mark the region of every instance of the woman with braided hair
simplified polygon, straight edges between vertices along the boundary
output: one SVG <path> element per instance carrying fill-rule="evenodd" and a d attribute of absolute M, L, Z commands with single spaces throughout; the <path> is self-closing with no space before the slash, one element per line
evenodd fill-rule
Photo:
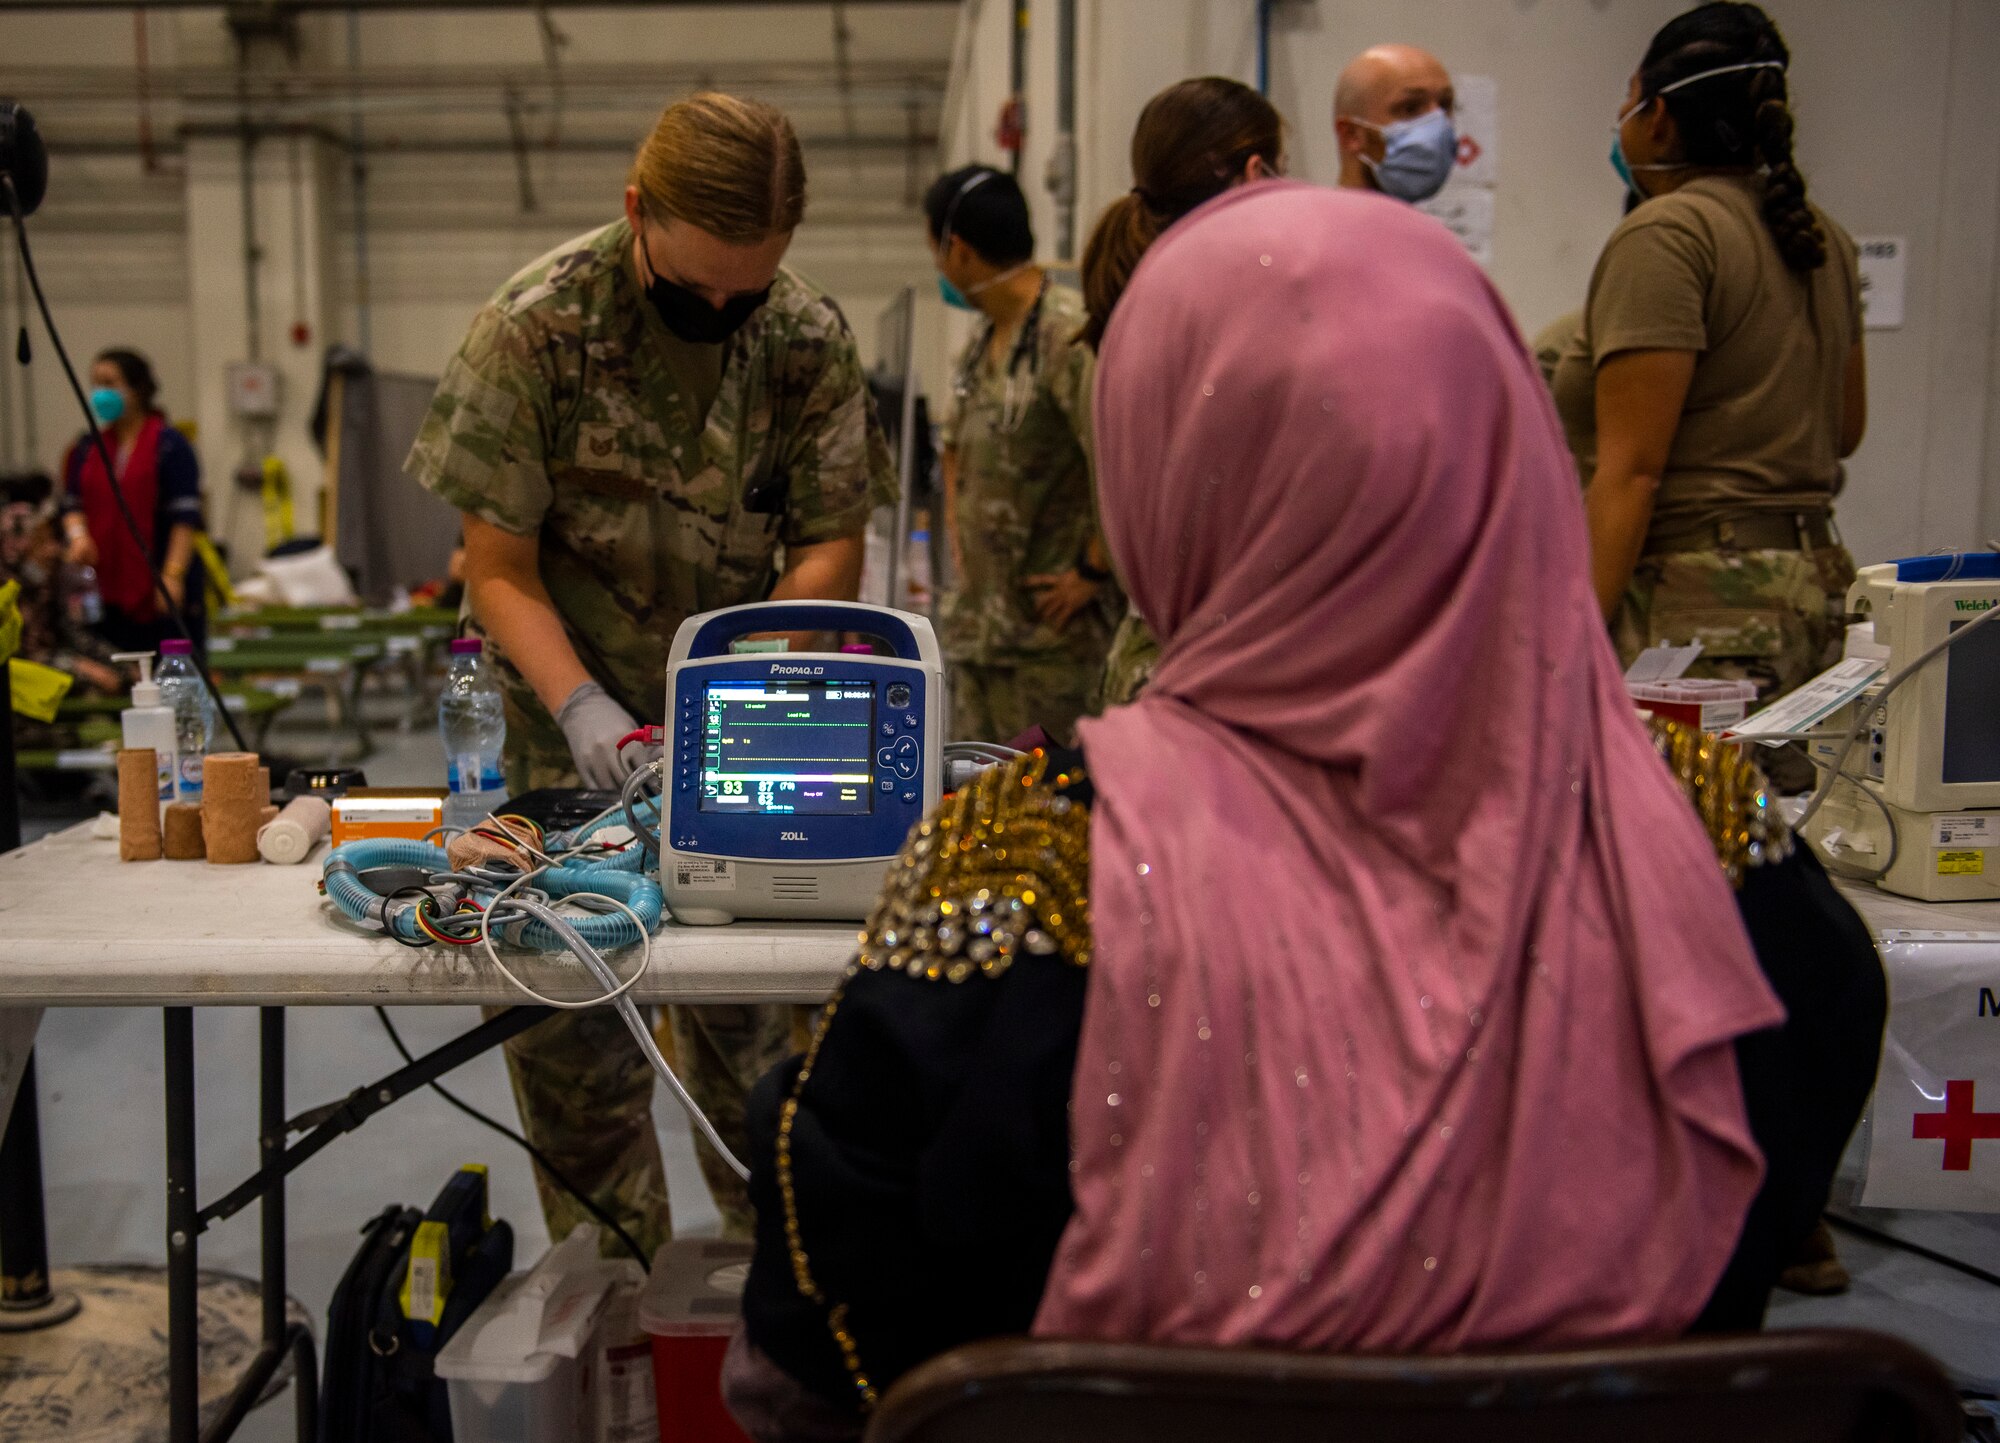
<path fill-rule="evenodd" d="M 1586 489 L 1595 591 L 1625 661 L 1655 643 L 1703 643 L 1693 675 L 1754 679 L 1765 701 L 1793 689 L 1837 658 L 1852 561 L 1832 527 L 1831 504 L 1866 423 L 1857 254 L 1847 232 L 1811 203 L 1793 156 L 1787 49 L 1773 21 L 1754 3 L 1708 3 L 1672 19 L 1653 39 L 1619 109 L 1611 160 L 1637 202 L 1609 240 L 1593 274 L 1580 344 L 1569 347 L 1554 373 L 1554 392 Z"/>

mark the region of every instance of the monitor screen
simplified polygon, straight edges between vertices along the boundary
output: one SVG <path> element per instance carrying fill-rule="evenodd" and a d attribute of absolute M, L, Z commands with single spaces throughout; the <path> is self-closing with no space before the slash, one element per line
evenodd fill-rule
<path fill-rule="evenodd" d="M 2000 780 L 2000 621 L 1995 621 L 1950 647 L 1946 655 L 1947 673 L 1941 780 L 1946 783 L 1988 783 Z M 1951 629 L 1954 633 L 1970 622 L 1954 622 Z"/>
<path fill-rule="evenodd" d="M 871 682 L 775 680 L 715 681 L 704 685 L 700 811 L 709 813 L 867 815 L 873 808 L 872 740 L 875 723 L 875 689 Z"/>

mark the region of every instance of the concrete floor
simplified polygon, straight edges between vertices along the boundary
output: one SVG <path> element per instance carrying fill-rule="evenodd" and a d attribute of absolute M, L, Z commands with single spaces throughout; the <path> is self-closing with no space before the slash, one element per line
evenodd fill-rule
<path fill-rule="evenodd" d="M 69 1009 L 47 1014 L 38 1046 L 52 1253 L 57 1266 L 88 1262 L 164 1260 L 161 1016 L 155 1009 Z M 458 1163 L 474 1161 L 490 1166 L 493 1215 L 511 1220 L 518 1232 L 517 1265 L 531 1261 L 546 1244 L 526 1158 L 517 1149 L 426 1093 L 411 1095 L 295 1172 L 290 1184 L 291 1290 L 322 1327 L 330 1294 L 358 1242 L 358 1228 L 390 1202 L 424 1206 Z M 1932 1352 L 1969 1392 L 2000 1394 L 2000 1287 L 1848 1234 L 1836 1235 L 1856 1283 L 1845 1297 L 1814 1300 L 1780 1292 L 1771 1311 L 1771 1326 L 1861 1326 L 1900 1334 Z M 253 1009 L 197 1009 L 200 1195 L 208 1201 L 255 1170 L 257 1019 Z M 288 1097 L 293 1111 L 337 1098 L 400 1063 L 372 1010 L 303 1007 L 289 1013 Z M 2000 1216 L 1854 1210 L 1868 1222 L 2000 1274 Z M 714 1232 L 719 1223 L 698 1171 L 686 1122 L 662 1087 L 654 1104 L 680 1232 Z M 365 764 L 372 782 L 434 782 L 442 768 L 434 733 L 381 735 L 381 750 Z M 452 1073 L 446 1084 L 474 1105 L 512 1124 L 516 1117 L 501 1058 L 493 1052 Z M 256 1275 L 259 1250 L 254 1209 L 213 1229 L 201 1245 L 204 1265 Z M 398 1008 L 392 1014 L 409 1047 L 421 1053 L 477 1023 L 472 1009 Z M 238 1435 L 250 1443 L 271 1443 L 291 1437 L 288 1403 L 261 1409 Z M 329 745 L 324 733 L 280 728 L 270 748 L 317 760 Z M 1835 1200 L 1847 1207 L 1860 1172 L 1857 1146 Z"/>

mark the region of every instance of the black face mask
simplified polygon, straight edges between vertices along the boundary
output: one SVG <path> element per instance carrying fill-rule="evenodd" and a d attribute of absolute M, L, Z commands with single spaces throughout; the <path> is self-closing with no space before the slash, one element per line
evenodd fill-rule
<path fill-rule="evenodd" d="M 771 288 L 747 295 L 732 297 L 719 309 L 690 289 L 659 277 L 653 268 L 642 237 L 640 247 L 648 278 L 647 297 L 668 329 L 681 340 L 694 344 L 719 344 L 727 340 L 749 320 L 767 301 Z"/>

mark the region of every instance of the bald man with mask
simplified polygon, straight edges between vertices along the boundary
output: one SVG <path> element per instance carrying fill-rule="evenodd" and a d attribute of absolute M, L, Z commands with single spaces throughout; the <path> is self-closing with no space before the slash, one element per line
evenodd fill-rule
<path fill-rule="evenodd" d="M 1438 59 L 1422 49 L 1400 43 L 1371 46 L 1347 65 L 1338 79 L 1334 100 L 1334 124 L 1341 157 L 1340 185 L 1347 187 L 1371 188 L 1413 204 L 1429 199 L 1443 186 L 1457 157 L 1452 78 Z"/>

